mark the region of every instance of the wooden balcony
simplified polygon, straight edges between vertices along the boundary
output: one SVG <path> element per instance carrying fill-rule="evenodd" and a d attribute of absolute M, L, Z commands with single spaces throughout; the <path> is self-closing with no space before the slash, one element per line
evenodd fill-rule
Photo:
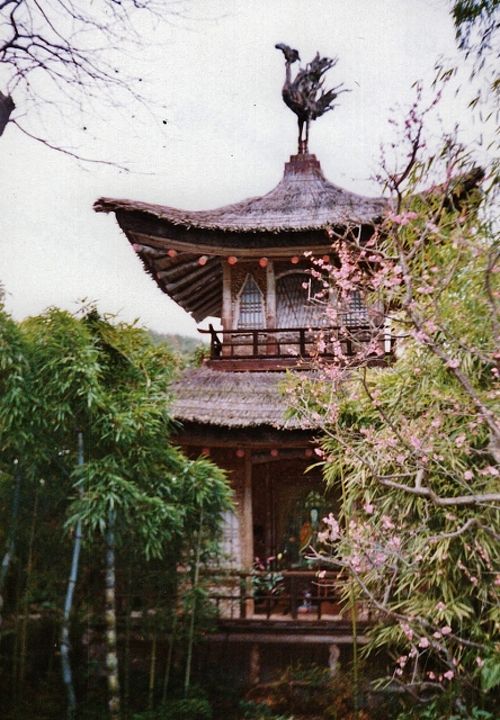
<path fill-rule="evenodd" d="M 211 324 L 208 330 L 199 331 L 210 335 L 210 357 L 207 364 L 215 370 L 281 370 L 291 367 L 309 369 L 313 360 L 318 358 L 344 363 L 358 359 L 373 365 L 387 365 L 392 356 L 394 348 L 394 340 L 384 328 L 368 324 L 359 325 L 299 328 L 275 328 L 247 329 L 216 331 Z"/>
<path fill-rule="evenodd" d="M 281 624 L 308 626 L 322 622 L 345 624 L 350 622 L 350 612 L 342 609 L 340 597 L 340 582 L 336 572 L 325 572 L 320 579 L 317 571 L 307 570 L 285 570 L 283 571 L 244 572 L 236 571 L 211 571 L 208 597 L 216 607 L 220 622 L 235 621 L 239 625 L 253 623 L 270 627 Z M 369 607 L 360 603 L 357 607 L 357 618 L 363 623 L 368 623 L 371 618 Z"/>

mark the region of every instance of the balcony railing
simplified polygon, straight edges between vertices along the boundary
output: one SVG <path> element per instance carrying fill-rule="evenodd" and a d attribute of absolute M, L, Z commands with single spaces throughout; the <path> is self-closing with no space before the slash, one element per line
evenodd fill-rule
<path fill-rule="evenodd" d="M 221 360 L 309 360 L 317 356 L 343 359 L 361 356 L 381 360 L 392 354 L 394 342 L 386 328 L 366 324 L 362 325 L 298 328 L 275 328 L 224 330 L 215 330 L 211 324 L 208 330 L 199 331 L 210 335 L 210 359 L 214 361 Z"/>
<path fill-rule="evenodd" d="M 305 570 L 286 570 L 288 571 L 240 572 L 210 572 L 210 587 L 207 595 L 217 609 L 219 618 L 223 620 L 267 620 L 272 621 L 287 620 L 298 621 L 343 620 L 347 618 L 341 606 L 339 577 L 335 572 L 326 572 L 319 577 L 318 572 Z M 357 607 L 358 619 L 366 621 L 370 620 L 370 612 L 367 606 L 360 603 Z"/>

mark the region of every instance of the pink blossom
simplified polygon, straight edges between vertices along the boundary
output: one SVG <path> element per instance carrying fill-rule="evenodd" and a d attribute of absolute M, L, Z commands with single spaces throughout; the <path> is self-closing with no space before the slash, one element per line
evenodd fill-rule
<path fill-rule="evenodd" d="M 476 659 L 476 663 L 480 669 L 481 668 L 484 666 L 484 660 L 479 656 L 477 656 Z"/>
<path fill-rule="evenodd" d="M 454 671 L 450 670 L 448 670 L 448 671 L 444 673 L 444 678 L 449 679 L 447 680 L 452 680 L 455 674 Z"/>
<path fill-rule="evenodd" d="M 385 514 L 382 518 L 382 522 L 383 528 L 387 530 L 392 529 L 395 527 L 390 517 L 386 515 Z"/>
<path fill-rule="evenodd" d="M 427 674 L 428 678 L 432 680 L 436 678 L 436 676 L 434 672 L 433 671 L 429 671 Z"/>
<path fill-rule="evenodd" d="M 422 637 L 418 643 L 419 647 L 424 648 L 425 648 L 429 647 L 430 643 L 427 637 Z"/>
<path fill-rule="evenodd" d="M 459 434 L 455 439 L 455 445 L 458 447 L 462 447 L 466 440 L 466 435 L 464 434 Z"/>
<path fill-rule="evenodd" d="M 467 480 L 471 480 L 473 477 L 473 472 L 470 470 L 466 470 L 464 474 L 464 479 Z"/>
<path fill-rule="evenodd" d="M 366 514 L 372 514 L 374 510 L 374 506 L 370 502 L 366 502 L 363 507 L 364 510 Z"/>
<path fill-rule="evenodd" d="M 460 364 L 458 360 L 456 359 L 450 359 L 446 364 L 448 368 L 454 369 L 458 368 Z"/>
<path fill-rule="evenodd" d="M 439 601 L 436 605 L 436 610 L 440 611 L 444 611 L 446 609 L 446 605 L 441 601 Z"/>
<path fill-rule="evenodd" d="M 404 213 L 398 214 L 390 213 L 388 217 L 391 221 L 395 223 L 403 226 L 408 225 L 410 221 L 415 219 L 418 217 L 417 213 L 410 211 Z"/>
<path fill-rule="evenodd" d="M 447 625 L 441 628 L 441 633 L 443 636 L 448 635 L 452 632 L 452 628 L 449 626 Z"/>
<path fill-rule="evenodd" d="M 406 637 L 410 640 L 412 640 L 413 636 L 413 631 L 410 626 L 406 623 L 401 623 L 401 627 Z"/>

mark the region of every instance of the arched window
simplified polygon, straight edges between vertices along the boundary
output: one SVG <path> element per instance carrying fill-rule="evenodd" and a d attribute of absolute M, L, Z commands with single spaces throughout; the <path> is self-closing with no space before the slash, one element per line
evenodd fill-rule
<path fill-rule="evenodd" d="M 252 329 L 264 327 L 264 316 L 263 297 L 260 289 L 252 275 L 248 274 L 240 293 L 239 300 L 239 311 L 237 329 Z"/>
<path fill-rule="evenodd" d="M 291 328 L 323 325 L 327 323 L 326 314 L 321 306 L 314 303 L 314 299 L 323 288 L 320 282 L 307 273 L 289 273 L 278 278 L 276 282 L 276 304 L 277 324 L 278 328 Z"/>

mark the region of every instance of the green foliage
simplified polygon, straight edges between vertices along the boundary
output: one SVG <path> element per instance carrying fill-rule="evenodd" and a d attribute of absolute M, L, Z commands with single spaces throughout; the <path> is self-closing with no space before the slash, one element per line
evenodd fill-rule
<path fill-rule="evenodd" d="M 239 704 L 244 718 L 270 718 L 296 716 L 300 717 L 307 716 L 320 717 L 326 720 L 354 720 L 356 712 L 353 705 L 352 679 L 350 674 L 339 669 L 332 678 L 328 668 L 313 664 L 299 664 L 288 667 L 271 683 L 257 687 L 249 693 L 249 699 Z M 358 710 L 358 720 L 366 720 L 368 716 L 364 710 Z"/>
<path fill-rule="evenodd" d="M 155 710 L 137 713 L 132 716 L 132 720 L 212 720 L 213 716 L 211 705 L 205 697 L 191 697 L 182 699 L 172 699 L 157 709 Z"/>
<path fill-rule="evenodd" d="M 290 715 L 275 714 L 271 708 L 265 703 L 259 703 L 247 700 L 242 700 L 239 705 L 241 717 L 247 720 L 294 720 L 294 717 Z"/>
<path fill-rule="evenodd" d="M 327 368 L 321 381 L 299 381 L 298 396 L 305 399 L 300 411 L 324 418 L 323 463 L 325 480 L 343 498 L 341 515 L 325 527 L 325 560 L 348 570 L 343 596 L 351 604 L 353 587 L 357 598 L 367 598 L 380 622 L 371 633 L 365 654 L 384 647 L 398 660 L 385 683 L 411 687 L 413 694 L 425 686 L 427 695 L 444 690 L 462 706 L 471 705 L 498 685 L 498 658 L 493 641 L 500 624 L 497 569 L 499 565 L 498 448 L 499 441 L 496 354 L 496 301 L 498 282 L 494 269 L 498 258 L 490 216 L 495 190 L 492 171 L 485 178 L 483 195 L 474 187 L 481 176 L 468 154 L 448 140 L 444 149 L 427 163 L 414 162 L 405 189 L 395 177 L 397 212 L 389 213 L 375 240 L 378 263 L 363 280 L 374 306 L 385 307 L 398 342 L 396 362 L 388 368 L 369 368 L 361 357 L 360 367 Z M 429 171 L 436 178 L 440 169 L 446 179 L 431 192 L 416 194 L 414 185 L 423 183 Z"/>
<path fill-rule="evenodd" d="M 494 720 L 498 717 L 496 713 L 485 710 L 475 706 L 462 713 L 457 713 L 449 709 L 449 698 L 433 701 L 422 706 L 421 705 L 406 709 L 405 711 L 397 716 L 396 720 Z"/>
<path fill-rule="evenodd" d="M 498 25 L 498 14 L 499 4 L 498 0 L 454 0 L 452 8 L 452 16 L 455 24 L 457 36 L 460 48 L 465 49 L 475 48 L 477 52 L 481 53 L 491 46 L 495 30 Z"/>
<path fill-rule="evenodd" d="M 158 630 L 170 632 L 174 623 L 178 627 L 174 662 L 182 662 L 191 601 L 197 592 L 197 618 L 207 618 L 202 586 L 192 591 L 190 570 L 193 566 L 200 516 L 204 515 L 200 561 L 207 562 L 216 552 L 222 512 L 231 506 L 231 493 L 223 472 L 206 459 L 188 459 L 171 443 L 170 384 L 177 368 L 167 347 L 151 343 L 148 333 L 134 326 L 110 321 L 89 308 L 78 318 L 56 308 L 18 324 L 0 312 L 0 512 L 6 532 L 13 523 L 10 517 L 17 459 L 22 478 L 20 511 L 16 536 L 16 553 L 11 563 L 5 597 L 7 638 L 12 633 L 13 619 L 23 606 L 41 618 L 62 608 L 66 576 L 69 571 L 72 530 L 81 522 L 84 544 L 75 598 L 75 614 L 89 647 L 99 647 L 104 540 L 110 516 L 114 517 L 117 548 L 117 585 L 128 612 L 138 607 L 144 618 L 132 621 L 149 633 L 153 622 Z M 85 452 L 83 466 L 76 463 L 77 430 L 82 432 Z M 75 663 L 78 659 L 79 638 L 75 637 Z M 95 673 L 104 672 L 100 661 L 95 663 Z M 199 717 L 210 717 L 200 704 Z M 178 592 L 187 602 L 183 605 L 177 598 Z M 92 663 L 84 670 L 92 676 Z M 3 653 L 10 645 L 2 642 Z"/>

